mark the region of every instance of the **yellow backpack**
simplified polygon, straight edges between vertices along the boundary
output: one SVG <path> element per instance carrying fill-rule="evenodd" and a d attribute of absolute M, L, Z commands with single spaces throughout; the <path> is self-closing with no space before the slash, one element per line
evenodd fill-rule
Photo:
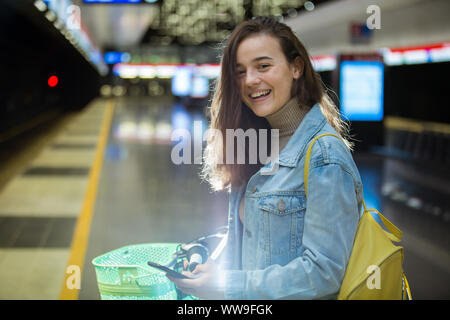
<path fill-rule="evenodd" d="M 354 241 L 353 247 L 338 297 L 339 300 L 391 300 L 412 299 L 408 283 L 402 267 L 404 256 L 403 247 L 394 245 L 392 242 L 400 242 L 402 237 L 402 232 L 380 213 L 375 209 L 368 209 L 363 199 L 364 213 L 360 218 Z M 305 195 L 307 192 L 307 182 L 310 157 L 313 144 L 319 138 L 323 136 L 330 135 L 342 140 L 341 138 L 333 134 L 325 133 L 314 138 L 310 144 L 306 156 L 304 172 Z M 371 212 L 377 213 L 386 227 L 390 232 L 385 231 L 373 217 Z"/>

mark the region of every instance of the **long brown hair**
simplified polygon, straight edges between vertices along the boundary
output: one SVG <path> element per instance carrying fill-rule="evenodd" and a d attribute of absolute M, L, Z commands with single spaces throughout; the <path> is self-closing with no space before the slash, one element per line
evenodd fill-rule
<path fill-rule="evenodd" d="M 250 36 L 257 34 L 266 34 L 278 39 L 282 50 L 288 63 L 292 65 L 298 56 L 303 64 L 303 72 L 301 77 L 293 83 L 291 95 L 297 97 L 301 105 L 309 109 L 318 102 L 323 114 L 327 120 L 344 139 L 347 146 L 351 149 L 351 143 L 347 140 L 348 132 L 347 124 L 341 119 L 339 111 L 325 91 L 320 77 L 314 69 L 307 51 L 303 45 L 288 26 L 270 17 L 258 17 L 239 24 L 232 32 L 225 44 L 221 60 L 221 74 L 217 82 L 210 110 L 211 121 L 210 128 L 218 130 L 223 134 L 208 137 L 203 163 L 202 177 L 209 182 L 214 190 L 221 190 L 227 187 L 238 185 L 248 180 L 261 166 L 249 164 L 228 164 L 223 161 L 226 157 L 226 147 L 224 141 L 226 129 L 241 129 L 245 131 L 250 128 L 259 129 L 271 129 L 266 119 L 257 116 L 242 102 L 236 72 L 236 56 L 238 47 L 243 40 Z M 248 163 L 248 147 L 246 143 L 246 163 Z"/>

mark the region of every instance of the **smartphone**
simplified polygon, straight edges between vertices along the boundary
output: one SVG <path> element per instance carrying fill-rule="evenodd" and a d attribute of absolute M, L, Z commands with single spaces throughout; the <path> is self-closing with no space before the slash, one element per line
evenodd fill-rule
<path fill-rule="evenodd" d="M 148 261 L 148 265 L 152 267 L 157 268 L 164 272 L 170 276 L 174 278 L 183 279 L 192 279 L 192 278 L 175 271 L 169 268 L 154 262 Z"/>

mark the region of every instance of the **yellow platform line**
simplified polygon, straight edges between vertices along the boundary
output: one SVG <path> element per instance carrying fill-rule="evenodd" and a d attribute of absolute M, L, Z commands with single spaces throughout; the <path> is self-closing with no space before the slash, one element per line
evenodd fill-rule
<path fill-rule="evenodd" d="M 385 127 L 389 129 L 400 130 L 421 133 L 425 131 L 428 131 L 436 133 L 444 134 L 450 134 L 450 125 L 445 123 L 432 122 L 426 121 L 421 121 L 413 119 L 398 117 L 390 116 L 386 116 L 384 122 Z"/>
<path fill-rule="evenodd" d="M 89 237 L 91 224 L 97 193 L 99 180 L 109 132 L 113 115 L 115 103 L 109 99 L 104 112 L 104 116 L 97 145 L 95 158 L 89 174 L 89 178 L 88 185 L 80 215 L 79 215 L 72 240 L 69 260 L 65 271 L 65 275 L 60 297 L 61 300 L 77 300 L 80 289 L 77 288 L 77 283 L 81 283 L 81 276 L 85 258 Z"/>

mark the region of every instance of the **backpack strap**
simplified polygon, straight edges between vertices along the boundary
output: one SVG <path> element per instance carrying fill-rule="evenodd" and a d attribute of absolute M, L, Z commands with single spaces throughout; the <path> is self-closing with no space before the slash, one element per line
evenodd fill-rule
<path fill-rule="evenodd" d="M 373 208 L 365 211 L 370 212 L 374 212 L 379 216 L 386 227 L 390 232 L 390 233 L 384 230 L 389 239 L 395 242 L 400 242 L 402 238 L 402 232 L 393 224 L 386 218 L 377 210 Z M 370 216 L 373 218 L 372 214 Z"/>
<path fill-rule="evenodd" d="M 309 165 L 310 161 L 311 153 L 312 148 L 316 140 L 324 136 L 333 136 L 337 138 L 342 141 L 342 139 L 338 136 L 334 134 L 330 133 L 325 133 L 317 136 L 312 140 L 307 150 L 305 162 L 304 171 L 304 178 L 305 194 L 305 198 L 307 194 L 307 186 L 309 170 Z M 367 210 L 364 203 L 364 208 L 366 212 Z"/>
<path fill-rule="evenodd" d="M 386 227 L 391 233 L 386 232 L 386 234 L 391 240 L 396 242 L 400 242 L 402 237 L 402 232 L 376 209 L 367 209 L 364 199 L 363 198 L 362 202 L 364 210 L 364 213 L 368 213 L 373 218 L 370 212 L 375 212 L 380 218 Z M 330 133 L 325 133 L 317 136 L 312 140 L 307 150 L 304 169 L 304 180 L 305 194 L 305 198 L 307 198 L 307 189 L 309 169 L 310 160 L 312 147 L 316 140 L 324 136 L 333 136 L 337 138 L 343 142 L 342 138 L 334 134 Z"/>

